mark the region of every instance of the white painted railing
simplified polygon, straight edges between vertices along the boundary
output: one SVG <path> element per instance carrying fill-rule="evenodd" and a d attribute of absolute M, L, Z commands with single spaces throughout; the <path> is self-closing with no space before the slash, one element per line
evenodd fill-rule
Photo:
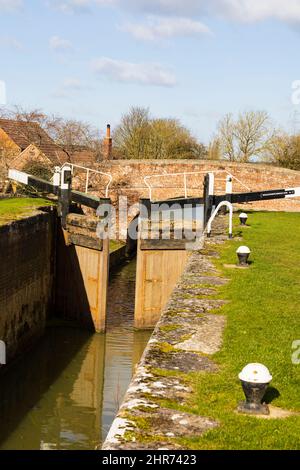
<path fill-rule="evenodd" d="M 144 178 L 144 181 L 149 190 L 149 197 L 152 202 L 152 190 L 155 189 L 149 183 L 150 180 L 156 178 L 162 178 L 169 177 L 167 178 L 174 177 L 182 177 L 183 179 L 183 185 L 185 197 L 186 199 L 188 196 L 188 190 L 187 179 L 189 175 L 207 174 L 207 171 L 202 171 L 198 172 L 194 172 L 174 173 L 155 175 L 151 175 Z"/>
<path fill-rule="evenodd" d="M 182 177 L 183 181 L 183 185 L 184 193 L 185 198 L 188 198 L 188 180 L 189 176 L 204 175 L 210 172 L 205 170 L 207 171 L 191 172 L 171 173 L 167 173 L 156 175 L 152 175 L 144 177 L 144 182 L 147 187 L 149 191 L 149 198 L 152 202 L 153 190 L 158 189 L 164 189 L 162 188 L 154 187 L 150 184 L 152 179 L 165 178 L 175 178 Z M 232 174 L 226 170 L 216 170 L 209 173 L 216 174 L 224 173 L 228 176 L 232 178 L 232 180 L 237 182 L 244 188 L 251 193 L 251 189 L 236 177 Z M 221 181 L 226 183 L 226 179 L 216 178 L 215 177 L 215 181 Z M 224 191 L 225 193 L 225 188 Z"/>
<path fill-rule="evenodd" d="M 207 235 L 209 238 L 211 234 L 212 224 L 217 215 L 222 207 L 227 207 L 229 210 L 229 238 L 233 238 L 233 206 L 230 202 L 226 201 L 222 201 L 217 207 L 214 211 L 208 222 L 206 230 L 207 231 Z"/>
<path fill-rule="evenodd" d="M 92 174 L 97 174 L 102 176 L 107 177 L 108 181 L 107 185 L 105 187 L 105 197 L 109 197 L 109 189 L 113 180 L 113 178 L 111 174 L 105 173 L 98 170 L 93 169 L 74 164 L 70 163 L 66 163 L 61 167 L 63 168 L 66 166 L 70 166 L 72 171 L 72 174 L 74 174 L 74 169 L 78 169 L 82 170 L 86 172 L 85 189 L 85 193 L 88 194 L 89 190 L 89 186 L 90 178 Z"/>
<path fill-rule="evenodd" d="M 240 180 L 231 173 L 226 170 L 220 170 L 220 172 L 223 172 L 227 174 L 227 178 L 228 176 L 230 177 L 235 181 L 239 183 L 243 188 L 250 192 L 252 191 L 251 189 Z M 216 178 L 215 181 L 221 181 L 223 182 L 225 180 L 218 178 Z"/>

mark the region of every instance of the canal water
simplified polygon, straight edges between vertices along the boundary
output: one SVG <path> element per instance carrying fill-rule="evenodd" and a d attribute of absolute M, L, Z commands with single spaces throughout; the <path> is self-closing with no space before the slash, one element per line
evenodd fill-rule
<path fill-rule="evenodd" d="M 117 272 L 113 273 L 110 279 L 107 333 L 103 335 L 94 335 L 76 328 L 64 327 L 49 327 L 41 342 L 0 379 L 0 450 L 46 450 L 50 449 L 57 450 L 92 450 L 104 440 L 130 382 L 134 369 L 140 358 L 150 337 L 150 332 L 136 332 L 133 328 L 136 262 L 132 260 Z"/>

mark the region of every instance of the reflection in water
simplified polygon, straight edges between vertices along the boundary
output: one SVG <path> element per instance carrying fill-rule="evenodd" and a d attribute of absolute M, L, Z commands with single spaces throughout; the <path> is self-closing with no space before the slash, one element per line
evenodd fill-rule
<path fill-rule="evenodd" d="M 132 376 L 135 365 L 140 358 L 149 338 L 149 332 L 133 332 L 134 293 L 135 287 L 135 262 L 131 262 L 118 272 L 112 275 L 109 290 L 108 326 L 106 335 L 91 335 L 87 332 L 76 329 L 63 327 L 49 328 L 41 342 L 6 374 L 0 378 L 0 449 L 94 449 L 105 437 L 122 400 Z"/>
<path fill-rule="evenodd" d="M 136 270 L 136 261 L 132 261 L 123 268 L 111 276 L 108 295 L 109 299 L 108 306 L 106 344 L 106 354 L 104 380 L 104 394 L 102 421 L 102 430 L 105 437 L 110 427 L 112 420 L 119 408 L 132 377 L 136 365 L 139 361 L 142 355 L 150 336 L 149 331 L 139 332 L 133 330 L 134 314 L 135 286 Z"/>

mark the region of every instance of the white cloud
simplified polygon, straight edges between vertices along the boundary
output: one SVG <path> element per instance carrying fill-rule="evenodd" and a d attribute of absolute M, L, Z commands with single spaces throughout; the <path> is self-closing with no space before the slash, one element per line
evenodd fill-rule
<path fill-rule="evenodd" d="M 129 33 L 138 40 L 153 41 L 169 38 L 177 36 L 191 36 L 212 34 L 210 30 L 206 25 L 201 22 L 192 20 L 192 19 L 181 17 L 158 17 L 148 16 L 146 24 L 128 23 L 122 26 L 121 30 Z"/>
<path fill-rule="evenodd" d="M 58 36 L 55 36 L 51 37 L 49 42 L 49 46 L 52 51 L 59 52 L 64 52 L 72 49 L 73 47 L 71 41 L 61 38 Z"/>
<path fill-rule="evenodd" d="M 89 89 L 88 87 L 85 87 L 79 79 L 71 77 L 72 78 L 66 78 L 61 85 L 52 95 L 53 97 L 58 98 L 71 98 L 72 94 L 72 92 L 83 91 Z"/>
<path fill-rule="evenodd" d="M 170 14 L 175 15 L 177 14 L 187 16 L 185 15 L 191 16 L 195 13 L 199 12 L 201 8 L 202 10 L 204 5 L 210 3 L 206 0 L 118 0 L 118 4 L 121 6 L 126 4 L 129 9 L 137 11 L 143 11 L 148 13 L 157 14 Z"/>
<path fill-rule="evenodd" d="M 275 19 L 287 22 L 291 22 L 300 21 L 300 4 L 299 0 L 284 0 L 286 1 L 278 0 L 212 0 L 216 11 L 218 6 L 219 6 L 223 15 L 231 19 L 244 22 L 253 22 L 271 19 Z"/>
<path fill-rule="evenodd" d="M 197 3 L 202 3 L 203 0 L 158 0 L 52 0 L 52 4 L 65 13 L 72 13 L 88 11 L 94 6 L 117 6 L 121 9 L 134 12 L 144 12 L 156 14 L 165 13 L 185 13 L 188 11 L 199 11 Z"/>
<path fill-rule="evenodd" d="M 0 12 L 14 12 L 20 10 L 23 5 L 23 0 L 0 0 Z"/>
<path fill-rule="evenodd" d="M 0 37 L 0 47 L 18 50 L 22 50 L 23 48 L 23 47 L 22 43 L 17 40 L 16 38 L 12 37 Z"/>
<path fill-rule="evenodd" d="M 107 57 L 103 57 L 92 61 L 92 68 L 97 75 L 102 76 L 121 82 L 138 83 L 136 84 L 170 87 L 176 86 L 176 79 L 173 73 L 163 67 L 159 64 L 149 63 L 133 63 L 120 60 L 115 60 Z"/>
<path fill-rule="evenodd" d="M 89 12 L 92 6 L 109 6 L 114 5 L 116 0 L 55 0 L 53 3 L 55 7 L 64 13 L 70 14 L 71 13 L 84 13 Z"/>
<path fill-rule="evenodd" d="M 126 4 L 131 8 L 136 10 L 140 10 L 156 14 L 173 14 L 186 15 L 191 17 L 196 14 L 201 15 L 209 15 L 222 16 L 229 19 L 245 22 L 252 22 L 270 19 L 276 19 L 289 22 L 300 21 L 300 0 L 208 0 L 118 0 L 120 6 Z"/>
<path fill-rule="evenodd" d="M 63 88 L 67 90 L 80 90 L 84 87 L 83 86 L 80 80 L 75 78 L 68 78 L 64 80 L 63 84 Z"/>
<path fill-rule="evenodd" d="M 282 21 L 291 23 L 300 21 L 300 0 L 197 0 L 54 0 L 59 8 L 63 11 L 68 12 L 84 11 L 96 5 L 105 6 L 110 6 L 114 5 L 125 11 L 135 13 L 145 13 L 158 16 L 163 15 L 188 17 L 195 20 L 195 16 L 216 16 L 240 22 L 253 22 L 270 19 L 276 19 Z M 11 1 L 5 0 L 0 0 L 0 4 L 3 3 L 19 3 L 18 0 Z"/>

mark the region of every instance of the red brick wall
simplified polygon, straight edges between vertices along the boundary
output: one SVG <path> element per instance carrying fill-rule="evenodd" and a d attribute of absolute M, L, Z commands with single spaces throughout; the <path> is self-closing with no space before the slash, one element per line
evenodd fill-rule
<path fill-rule="evenodd" d="M 244 164 L 221 162 L 175 160 L 171 161 L 137 161 L 133 160 L 127 161 L 121 160 L 103 162 L 97 165 L 98 170 L 112 174 L 114 180 L 110 195 L 115 203 L 119 195 L 126 195 L 131 203 L 137 202 L 140 197 L 149 197 L 149 192 L 144 181 L 145 176 L 165 174 L 202 172 L 204 174 L 194 175 L 188 175 L 187 179 L 188 191 L 188 196 L 202 196 L 203 175 L 210 171 L 216 172 L 216 190 L 221 193 L 225 192 L 226 170 L 239 180 L 252 191 L 285 188 L 300 186 L 300 172 L 258 164 Z M 152 184 L 156 187 L 153 191 L 153 200 L 159 200 L 184 195 L 183 176 L 153 179 Z M 260 202 L 249 204 L 249 208 L 253 209 L 270 210 L 300 211 L 300 198 L 298 199 L 290 199 Z M 234 179 L 234 192 L 243 192 L 248 190 Z"/>

